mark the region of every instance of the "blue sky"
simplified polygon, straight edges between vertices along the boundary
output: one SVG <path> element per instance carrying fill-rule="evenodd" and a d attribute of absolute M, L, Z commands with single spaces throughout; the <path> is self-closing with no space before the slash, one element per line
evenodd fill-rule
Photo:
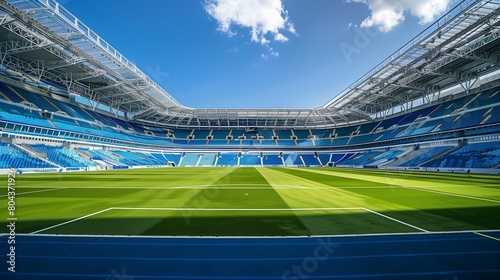
<path fill-rule="evenodd" d="M 323 105 L 411 39 L 456 3 L 452 0 L 227 0 L 148 0 L 140 1 L 118 0 L 61 0 L 61 4 L 134 63 L 185 106 L 197 108 L 309 108 Z"/>

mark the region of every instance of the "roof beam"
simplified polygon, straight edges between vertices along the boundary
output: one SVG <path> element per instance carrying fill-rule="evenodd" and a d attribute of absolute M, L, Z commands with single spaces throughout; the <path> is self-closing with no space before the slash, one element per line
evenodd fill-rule
<path fill-rule="evenodd" d="M 110 89 L 119 88 L 122 84 L 123 86 L 123 82 L 120 82 L 118 83 L 106 86 L 94 88 L 92 88 L 92 90 L 97 91 L 104 91 Z"/>

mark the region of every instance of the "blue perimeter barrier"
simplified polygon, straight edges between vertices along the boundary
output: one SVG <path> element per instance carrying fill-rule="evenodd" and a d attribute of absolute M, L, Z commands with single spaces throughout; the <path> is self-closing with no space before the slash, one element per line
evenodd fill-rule
<path fill-rule="evenodd" d="M 326 237 L 276 238 L 132 237 L 99 237 L 22 234 L 16 236 L 16 272 L 7 271 L 8 265 L 4 260 L 0 279 L 100 279 L 123 280 L 158 279 L 322 279 L 437 279 L 441 280 L 490 279 L 500 279 L 500 231 L 488 232 L 446 233 Z M 7 235 L 1 235 L 1 249 L 8 252 Z"/>

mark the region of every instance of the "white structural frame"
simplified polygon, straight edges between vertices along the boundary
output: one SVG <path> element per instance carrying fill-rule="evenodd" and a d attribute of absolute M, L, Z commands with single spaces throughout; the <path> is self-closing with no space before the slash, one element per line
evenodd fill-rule
<path fill-rule="evenodd" d="M 121 112 L 129 120 L 150 125 L 178 128 L 207 128 L 211 129 L 244 128 L 262 128 L 271 129 L 296 128 L 311 129 L 332 128 L 364 123 L 399 113 L 409 112 L 420 106 L 431 104 L 444 96 L 449 89 L 460 85 L 466 93 L 484 77 L 498 76 L 500 57 L 496 47 L 500 41 L 500 1 L 488 0 L 464 0 L 426 29 L 344 90 L 324 105 L 317 108 L 287 109 L 271 109 L 191 108 L 184 106 L 122 54 L 55 0 L 0 0 L 0 35 L 5 34 L 0 44 L 0 63 L 4 70 L 18 71 L 31 77 L 63 86 L 66 90 L 63 94 L 78 95 L 90 100 L 94 109 L 103 104 L 119 117 Z"/>

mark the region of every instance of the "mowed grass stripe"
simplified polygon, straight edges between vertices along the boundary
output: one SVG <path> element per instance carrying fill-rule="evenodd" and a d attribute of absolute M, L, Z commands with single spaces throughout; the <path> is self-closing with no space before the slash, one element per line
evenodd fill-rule
<path fill-rule="evenodd" d="M 291 208 L 314 207 L 336 207 L 340 208 L 353 207 L 363 207 L 367 206 L 364 202 L 365 198 L 355 195 L 349 192 L 331 187 L 329 184 L 317 176 L 302 176 L 308 173 L 302 173 L 297 169 L 258 168 L 259 172 L 264 176 L 271 186 L 274 186 L 286 183 L 292 183 L 309 187 L 306 189 L 286 189 L 276 188 L 275 190 Z M 329 176 L 327 179 L 331 179 Z"/>
<path fill-rule="evenodd" d="M 176 209 L 115 208 L 107 209 L 44 229 L 38 232 L 45 234 L 116 235 L 190 236 L 289 236 L 322 235 L 368 234 L 420 232 L 422 230 L 379 215 L 366 209 L 348 209 L 336 208 L 316 210 L 312 209 L 193 209 Z M 300 212 L 299 218 L 309 224 L 322 223 L 323 227 L 317 227 L 314 232 L 302 227 L 297 227 L 296 216 L 290 213 L 294 211 Z M 154 226 L 163 222 L 162 227 Z M 209 215 L 214 211 L 218 215 Z"/>
<path fill-rule="evenodd" d="M 307 169 L 311 172 L 325 174 L 329 174 L 333 176 L 354 179 L 359 179 L 392 185 L 396 185 L 404 187 L 413 187 L 432 190 L 439 190 L 445 192 L 482 198 L 496 200 L 500 200 L 500 176 L 496 175 L 476 175 L 464 174 L 440 173 L 429 175 L 425 173 L 420 174 L 389 171 L 387 174 L 385 170 L 343 169 L 337 169 Z"/>
<path fill-rule="evenodd" d="M 472 196 L 488 196 L 497 191 L 494 187 L 480 188 L 484 184 L 494 185 L 499 176 L 480 176 L 475 184 L 473 176 L 464 175 L 471 187 L 463 183 L 454 185 L 451 179 L 429 178 L 410 175 L 409 183 L 394 184 L 405 181 L 404 173 L 389 172 L 386 177 L 384 171 L 317 168 L 164 168 L 160 169 L 150 169 L 53 174 L 21 174 L 16 178 L 17 192 L 32 192 L 17 196 L 16 200 L 18 223 L 15 230 L 20 233 L 28 233 L 63 223 L 64 226 L 52 228 L 50 234 L 68 230 L 73 233 L 116 234 L 123 228 L 135 235 L 245 235 L 245 230 L 252 233 L 248 235 L 297 235 L 387 233 L 417 231 L 412 228 L 375 214 L 360 210 L 331 211 L 327 210 L 301 211 L 220 211 L 213 213 L 200 209 L 215 208 L 261 208 L 279 209 L 302 208 L 364 208 L 425 230 L 436 231 L 497 229 L 500 222 L 498 203 L 474 200 L 469 198 L 407 188 L 416 182 L 426 185 L 425 189 L 456 193 L 460 189 L 473 192 Z M 187 214 L 179 211 L 157 213 L 128 211 L 121 212 L 107 211 L 70 223 L 66 222 L 112 207 L 131 208 L 178 208 L 187 206 L 201 211 L 191 211 Z M 0 224 L 5 233 L 5 218 Z M 0 203 L 6 203 L 6 197 L 0 197 Z M 461 174 L 449 174 L 459 179 Z"/>
<path fill-rule="evenodd" d="M 260 173 L 254 167 L 242 167 L 231 170 L 233 171 L 212 184 L 213 186 L 199 191 L 194 195 L 192 200 L 181 206 L 185 208 L 289 208 L 287 204 L 279 195 L 276 191 Z M 253 188 L 251 189 L 241 188 L 242 184 Z M 235 186 L 233 188 L 225 186 Z"/>
<path fill-rule="evenodd" d="M 322 177 L 314 174 L 303 172 L 299 169 L 267 168 L 260 168 L 259 171 L 272 185 L 287 182 L 294 182 L 298 184 L 310 186 L 310 188 L 301 190 L 285 189 L 278 189 L 276 190 L 280 195 L 292 208 L 309 207 L 362 207 L 366 212 L 351 213 L 352 211 L 344 213 L 340 212 L 333 214 L 323 213 L 323 216 L 313 217 L 309 215 L 304 215 L 296 214 L 303 224 L 312 232 L 316 234 L 327 234 L 333 232 L 341 232 L 343 235 L 351 229 L 358 229 L 363 228 L 364 231 L 372 233 L 424 231 L 417 226 L 411 225 L 405 225 L 405 221 L 395 221 L 395 219 L 368 209 L 371 205 L 365 203 L 369 197 L 355 194 L 346 190 L 334 188 L 322 182 L 329 182 L 332 178 L 326 175 Z M 361 182 L 350 182 L 358 186 Z M 388 203 L 379 200 L 377 203 Z M 399 209 L 399 205 L 392 206 Z M 414 210 L 406 208 L 404 210 Z"/>
<path fill-rule="evenodd" d="M 32 193 L 27 195 L 16 197 L 16 216 L 20 222 L 16 224 L 16 232 L 23 233 L 28 233 L 57 224 L 61 223 L 108 208 L 118 201 L 122 201 L 126 196 L 139 197 L 140 190 L 129 190 L 111 189 L 101 190 L 97 192 L 95 190 L 75 189 L 67 188 L 56 191 Z M 3 220 L 0 224 L 3 227 Z"/>
<path fill-rule="evenodd" d="M 16 196 L 20 195 L 24 195 L 42 192 L 54 191 L 59 190 L 65 189 L 68 187 L 61 187 L 57 188 L 42 188 L 44 189 L 36 188 L 17 188 L 17 192 L 15 189 L 14 191 Z M 0 195 L 0 198 L 4 197 L 8 197 L 8 195 L 6 194 L 4 195 Z"/>
<path fill-rule="evenodd" d="M 292 175 L 297 176 L 310 180 L 318 182 L 326 186 L 339 187 L 355 187 L 359 186 L 364 187 L 368 186 L 373 187 L 382 186 L 380 187 L 392 186 L 391 182 L 383 182 L 383 180 L 372 180 L 371 181 L 372 177 L 354 176 L 347 177 L 326 171 L 328 169 L 322 168 L 323 169 L 313 168 L 292 168 L 278 167 L 274 167 L 270 169 L 276 170 L 280 172 Z"/>
<path fill-rule="evenodd" d="M 413 211 L 419 209 L 400 202 L 398 199 L 390 200 L 383 196 L 374 196 L 368 193 L 364 193 L 363 190 L 369 190 L 375 193 L 383 193 L 390 194 L 399 189 L 400 192 L 403 188 L 391 185 L 387 185 L 382 183 L 343 177 L 337 177 L 333 174 L 328 173 L 326 174 L 315 172 L 310 168 L 272 168 L 271 170 L 278 175 L 274 180 L 278 182 L 284 178 L 287 180 L 307 180 L 315 183 L 316 187 L 301 191 L 306 196 L 301 196 L 297 193 L 289 198 L 294 199 L 300 204 L 293 204 L 294 207 L 303 206 L 300 202 L 304 199 L 308 204 L 322 202 L 316 205 L 324 207 L 333 205 L 336 207 L 361 207 L 378 211 Z M 351 187 L 337 187 L 337 185 L 346 186 Z M 285 192 L 288 193 L 294 192 L 291 190 Z M 365 187 L 368 184 L 369 188 Z"/>
<path fill-rule="evenodd" d="M 442 191 L 431 190 L 427 188 L 406 187 L 405 187 L 404 188 L 415 190 L 440 194 L 450 196 L 452 196 L 464 198 L 475 200 L 491 202 L 496 203 L 500 203 L 500 200 L 496 200 L 478 197 L 464 195 L 453 193 Z"/>
<path fill-rule="evenodd" d="M 450 196 L 393 186 L 394 187 L 381 189 L 373 188 L 357 188 L 339 189 L 355 198 L 359 197 L 363 198 L 363 205 L 351 205 L 355 207 L 364 207 L 387 215 L 391 217 L 431 231 L 471 229 L 497 229 L 500 222 L 498 215 L 499 211 L 498 204 L 494 202 L 481 201 L 463 197 Z M 323 169 L 299 168 L 285 170 L 286 173 L 308 178 L 316 178 L 322 181 L 335 182 L 340 185 L 350 184 L 355 185 L 360 183 L 356 181 L 358 176 L 364 179 L 374 178 L 375 182 L 361 180 L 367 184 L 381 184 L 385 182 L 394 184 L 394 180 L 388 181 L 384 178 L 376 178 L 372 176 L 353 174 L 341 174 L 337 178 L 338 172 L 327 171 Z M 282 169 L 275 169 L 282 172 Z M 403 182 L 403 178 L 398 181 Z"/>
<path fill-rule="evenodd" d="M 262 235 L 307 235 L 311 233 L 293 213 L 289 212 L 279 215 L 274 212 L 248 210 L 241 212 L 229 211 L 228 213 L 217 211 L 202 211 L 208 208 L 224 208 L 228 209 L 235 208 L 243 209 L 258 208 L 289 209 L 288 205 L 270 185 L 264 177 L 253 167 L 245 167 L 243 168 L 233 168 L 230 173 L 213 183 L 213 187 L 191 192 L 195 193 L 190 200 L 183 204 L 180 208 L 189 208 L 200 209 L 200 211 L 170 211 L 163 219 L 159 219 L 156 224 L 145 230 L 142 234 L 151 235 L 189 235 L 189 231 L 195 235 L 232 235 L 227 232 L 232 232 L 236 235 Z M 238 186 L 244 184 L 251 186 L 259 186 L 255 189 L 227 188 L 219 188 L 219 186 L 234 185 Z"/>
<path fill-rule="evenodd" d="M 216 187 L 220 189 L 243 189 L 241 190 L 250 189 L 257 190 L 264 189 L 261 187 L 269 187 L 269 184 L 256 184 L 249 183 L 245 184 L 223 184 L 209 185 L 205 184 L 188 186 L 166 186 L 158 187 L 136 186 L 119 187 L 103 186 L 87 186 L 83 187 L 79 186 L 61 187 L 63 186 L 51 187 L 39 187 L 17 188 L 18 191 L 24 191 L 16 194 L 27 194 L 31 193 L 65 189 L 69 188 L 74 189 L 118 189 L 123 190 L 127 189 L 146 190 L 167 190 L 190 189 L 201 189 L 212 188 Z M 310 188 L 306 186 L 285 185 L 277 185 L 272 188 L 299 189 Z M 0 196 L 0 197 L 4 197 L 8 195 L 6 195 Z"/>
<path fill-rule="evenodd" d="M 163 185 L 174 185 L 180 182 L 184 183 L 190 179 L 195 182 L 212 183 L 229 173 L 232 169 L 223 169 L 205 170 L 209 172 L 199 172 L 195 169 L 190 170 L 166 168 L 162 169 L 147 169 L 123 171 L 107 171 L 79 173 L 49 174 L 21 174 L 16 177 L 17 186 L 38 185 L 33 179 L 39 180 L 44 184 L 57 184 L 66 188 L 55 192 L 47 192 L 35 193 L 16 198 L 17 217 L 24 222 L 15 229 L 19 232 L 31 232 L 70 220 L 114 206 L 135 207 L 143 206 L 150 207 L 180 206 L 191 200 L 194 194 L 184 190 L 173 191 L 169 190 L 141 189 L 126 189 L 127 186 L 140 184 L 144 186 L 155 186 L 159 181 Z M 105 189 L 74 189 L 65 187 L 72 184 L 82 187 L 90 185 L 95 186 L 110 187 Z"/>
<path fill-rule="evenodd" d="M 97 187 L 101 186 L 116 187 L 118 188 L 132 186 L 158 187 L 179 186 L 191 185 L 188 182 L 196 182 L 195 185 L 206 184 L 211 184 L 231 172 L 234 168 L 226 168 L 194 167 L 192 168 L 163 168 L 141 169 L 113 170 L 86 172 L 64 173 L 30 174 L 21 174 L 16 177 L 16 184 L 21 187 L 34 186 L 44 186 L 53 187 L 62 186 L 85 187 L 90 186 Z"/>
<path fill-rule="evenodd" d="M 275 191 L 280 197 L 290 208 L 313 207 L 321 207 L 321 205 L 325 205 L 327 207 L 340 207 L 339 204 L 332 204 L 331 201 L 327 201 L 331 195 L 328 190 L 317 188 L 325 185 L 317 182 L 297 177 L 289 174 L 285 174 L 269 168 L 259 168 L 258 170 L 261 176 L 272 186 L 276 186 L 285 183 L 293 182 L 295 184 L 307 186 L 315 190 L 304 193 L 304 189 L 298 190 L 287 190 L 279 188 L 275 188 Z M 317 217 L 308 215 L 307 216 L 297 213 L 296 216 L 311 234 L 325 234 L 325 232 L 337 232 L 340 227 L 339 225 L 331 222 L 326 222 L 325 219 L 318 219 Z M 348 204 L 350 208 L 352 204 Z"/>
<path fill-rule="evenodd" d="M 362 174 L 369 174 L 379 176 L 395 178 L 400 178 L 403 176 L 410 180 L 419 180 L 423 179 L 427 181 L 453 182 L 456 185 L 467 187 L 473 186 L 490 187 L 496 189 L 500 188 L 498 181 L 499 177 L 498 175 L 478 174 L 451 173 L 431 172 L 392 170 L 366 169 L 357 169 L 343 168 L 341 169 L 335 169 L 335 172 L 343 173 L 342 172 Z"/>
<path fill-rule="evenodd" d="M 386 213 L 391 212 L 391 216 L 396 218 L 432 231 L 439 231 L 443 230 L 450 231 L 466 229 L 498 229 L 500 224 L 500 206 L 498 203 L 471 199 L 458 196 L 443 195 L 439 193 L 425 192 L 416 189 L 398 188 L 390 190 L 358 189 L 349 191 L 374 198 L 383 199 L 389 202 L 396 203 L 415 209 L 414 211 L 397 211 L 388 207 L 388 204 L 374 205 L 373 208 L 380 212 Z"/>

